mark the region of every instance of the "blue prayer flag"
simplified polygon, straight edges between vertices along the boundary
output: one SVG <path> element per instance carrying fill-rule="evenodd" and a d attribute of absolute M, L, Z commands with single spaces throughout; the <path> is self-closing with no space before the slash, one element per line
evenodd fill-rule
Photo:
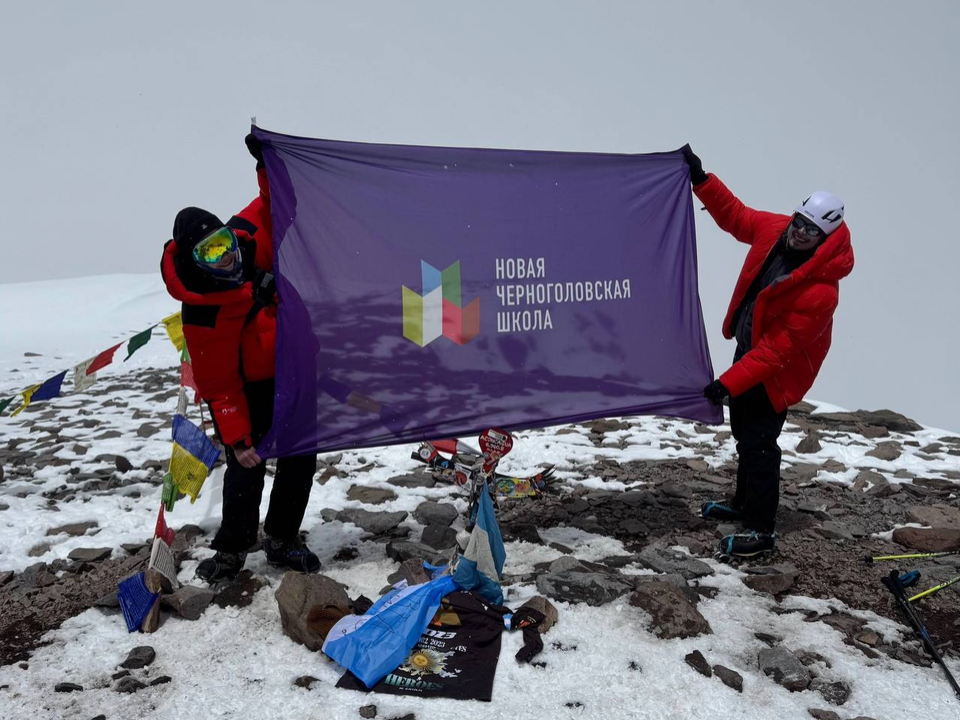
<path fill-rule="evenodd" d="M 141 572 L 121 582 L 118 587 L 118 599 L 129 632 L 133 632 L 139 629 L 149 613 L 159 595 L 150 591 L 145 582 L 145 575 Z"/>
<path fill-rule="evenodd" d="M 31 402 L 42 400 L 48 400 L 54 398 L 59 397 L 61 393 L 61 387 L 67 371 L 63 371 L 57 375 L 43 382 L 31 396 Z"/>

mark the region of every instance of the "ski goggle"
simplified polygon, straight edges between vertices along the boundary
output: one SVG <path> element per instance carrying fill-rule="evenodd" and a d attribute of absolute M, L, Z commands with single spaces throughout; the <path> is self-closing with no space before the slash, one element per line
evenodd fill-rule
<path fill-rule="evenodd" d="M 799 215 L 795 215 L 792 220 L 792 227 L 798 232 L 812 238 L 818 237 L 824 234 L 823 232 L 819 227 L 814 224 L 809 222 Z"/>
<path fill-rule="evenodd" d="M 229 227 L 222 227 L 206 236 L 193 248 L 193 258 L 199 263 L 207 265 L 214 265 L 221 261 L 226 254 L 235 252 L 238 247 L 237 237 Z"/>

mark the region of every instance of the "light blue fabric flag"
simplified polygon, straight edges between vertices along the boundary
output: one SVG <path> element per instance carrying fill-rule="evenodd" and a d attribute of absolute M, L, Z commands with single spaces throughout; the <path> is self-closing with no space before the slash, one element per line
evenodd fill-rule
<path fill-rule="evenodd" d="M 504 602 L 500 581 L 506 555 L 502 537 L 486 482 L 480 496 L 476 523 L 465 551 L 458 564 L 452 579 L 461 589 L 476 591 L 492 604 L 500 605 Z"/>

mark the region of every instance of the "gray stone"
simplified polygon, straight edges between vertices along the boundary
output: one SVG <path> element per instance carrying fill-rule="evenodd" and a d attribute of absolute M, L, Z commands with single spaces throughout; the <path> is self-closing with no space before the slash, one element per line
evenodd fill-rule
<path fill-rule="evenodd" d="M 410 585 L 420 584 L 429 581 L 430 577 L 419 558 L 414 558 L 403 561 L 397 571 L 390 574 L 387 578 L 388 583 L 392 585 L 404 580 Z"/>
<path fill-rule="evenodd" d="M 893 461 L 900 457 L 902 451 L 899 443 L 892 441 L 877 444 L 876 448 L 865 453 L 866 456 L 875 458 L 886 461 Z"/>
<path fill-rule="evenodd" d="M 907 509 L 907 521 L 935 528 L 942 528 L 953 529 L 960 528 L 960 509 L 943 504 L 938 504 L 929 506 L 912 506 Z"/>
<path fill-rule="evenodd" d="M 763 648 L 758 655 L 758 666 L 763 673 L 774 680 L 778 684 L 793 692 L 805 690 L 810 683 L 810 673 L 797 657 L 783 647 Z"/>
<path fill-rule="evenodd" d="M 901 414 L 887 409 L 882 409 L 875 411 L 858 410 L 854 415 L 863 423 L 869 425 L 883 427 L 892 432 L 910 433 L 919 431 L 923 429 L 921 425 Z"/>
<path fill-rule="evenodd" d="M 664 573 L 674 573 L 679 574 L 688 580 L 708 576 L 714 574 L 713 569 L 707 564 L 680 551 L 664 548 L 648 547 L 639 553 L 637 561 L 642 567 Z"/>
<path fill-rule="evenodd" d="M 112 548 L 76 548 L 69 553 L 68 559 L 84 562 L 97 562 L 109 558 L 112 554 Z"/>
<path fill-rule="evenodd" d="M 154 687 L 172 682 L 172 678 L 169 676 L 163 675 L 157 677 L 149 683 L 149 687 Z"/>
<path fill-rule="evenodd" d="M 638 585 L 636 592 L 630 598 L 629 603 L 646 611 L 652 618 L 652 630 L 661 638 L 666 639 L 694 637 L 703 634 L 712 634 L 712 630 L 708 622 L 699 612 L 684 590 L 670 583 L 662 582 L 646 582 Z"/>
<path fill-rule="evenodd" d="M 436 481 L 431 474 L 424 472 L 418 472 L 399 476 L 387 480 L 388 483 L 397 487 L 417 489 L 418 488 L 431 488 L 436 485 Z"/>
<path fill-rule="evenodd" d="M 134 469 L 132 463 L 126 458 L 122 456 L 117 456 L 114 461 L 116 469 L 119 473 L 124 474 L 133 470 Z"/>
<path fill-rule="evenodd" d="M 177 615 L 186 620 L 197 621 L 213 600 L 216 594 L 213 589 L 189 585 L 182 587 L 173 594 L 161 596 L 161 606 L 173 610 Z"/>
<path fill-rule="evenodd" d="M 713 665 L 713 673 L 728 687 L 735 689 L 738 693 L 743 693 L 743 678 L 740 674 L 733 670 L 721 665 Z"/>
<path fill-rule="evenodd" d="M 104 608 L 120 608 L 117 591 L 113 591 L 95 601 L 93 606 Z"/>
<path fill-rule="evenodd" d="M 810 715 L 818 720 L 841 720 L 840 716 L 835 712 L 828 710 L 814 708 L 810 708 L 808 711 Z"/>
<path fill-rule="evenodd" d="M 535 610 L 544 615 L 544 620 L 538 627 L 539 633 L 542 635 L 548 632 L 558 621 L 558 610 L 547 598 L 540 596 L 534 596 L 525 602 L 517 611 L 518 615 L 524 608 Z"/>
<path fill-rule="evenodd" d="M 385 550 L 388 557 L 398 562 L 402 562 L 411 559 L 425 560 L 433 565 L 442 564 L 449 561 L 450 551 L 443 551 L 433 548 L 422 543 L 406 540 L 393 540 L 387 543 Z"/>
<path fill-rule="evenodd" d="M 12 580 L 15 574 L 14 571 L 0 571 L 0 587 L 2 587 Z"/>
<path fill-rule="evenodd" d="M 360 485 L 355 485 L 350 487 L 347 493 L 347 499 L 368 504 L 378 505 L 397 499 L 396 493 L 391 490 Z"/>
<path fill-rule="evenodd" d="M 305 675 L 297 678 L 294 682 L 294 686 L 304 688 L 308 690 L 311 690 L 314 684 L 321 681 L 319 679 L 312 676 Z"/>
<path fill-rule="evenodd" d="M 841 706 L 848 700 L 851 694 L 851 686 L 845 682 L 829 682 L 821 678 L 814 678 L 811 682 L 809 688 L 820 693 L 823 698 L 832 705 Z"/>
<path fill-rule="evenodd" d="M 69 693 L 74 692 L 83 691 L 83 687 L 77 684 L 68 682 L 63 682 L 55 684 L 54 691 L 58 693 Z"/>
<path fill-rule="evenodd" d="M 419 522 L 425 525 L 436 525 L 449 526 L 455 521 L 459 514 L 455 506 L 448 503 L 441 503 L 430 501 L 426 501 L 418 505 L 413 514 L 414 518 Z"/>
<path fill-rule="evenodd" d="M 146 687 L 146 685 L 132 676 L 125 676 L 117 684 L 114 689 L 118 693 L 132 694 Z"/>
<path fill-rule="evenodd" d="M 815 453 L 822 451 L 822 446 L 819 439 L 819 436 L 814 430 L 805 436 L 796 447 L 796 453 L 806 454 Z"/>
<path fill-rule="evenodd" d="M 250 570 L 242 570 L 235 579 L 226 584 L 226 586 L 219 590 L 213 602 L 217 606 L 222 608 L 231 607 L 243 608 L 252 604 L 254 597 L 264 585 L 264 581 Z"/>
<path fill-rule="evenodd" d="M 457 543 L 457 533 L 453 528 L 441 525 L 431 524 L 426 527 L 423 532 L 421 538 L 421 543 L 440 550 L 454 547 Z"/>
<path fill-rule="evenodd" d="M 376 717 L 377 713 L 377 706 L 372 704 L 360 707 L 359 712 L 360 716 L 369 720 Z"/>
<path fill-rule="evenodd" d="M 119 667 L 130 670 L 135 669 L 140 669 L 152 664 L 156 657 L 156 653 L 153 647 L 147 646 L 137 646 L 130 651 L 127 657 Z"/>
<path fill-rule="evenodd" d="M 65 534 L 76 537 L 84 535 L 88 530 L 99 527 L 98 521 L 94 520 L 67 524 L 47 530 L 46 536 L 52 536 L 60 534 Z"/>
<path fill-rule="evenodd" d="M 851 528 L 848 524 L 836 521 L 824 521 L 812 530 L 825 539 L 834 540 L 853 540 L 854 538 Z"/>
<path fill-rule="evenodd" d="M 589 572 L 585 565 L 576 558 L 572 556 L 565 555 L 556 559 L 549 564 L 549 572 L 554 573 L 561 573 L 570 571 Z"/>
<path fill-rule="evenodd" d="M 799 573 L 798 569 L 790 564 L 779 564 L 767 566 L 753 566 L 744 568 L 746 575 L 743 580 L 744 584 L 756 591 L 768 593 L 776 595 L 784 592 L 793 586 Z"/>
<path fill-rule="evenodd" d="M 695 650 L 685 656 L 685 662 L 695 670 L 702 675 L 709 678 L 712 677 L 712 671 L 711 667 L 699 650 Z"/>
<path fill-rule="evenodd" d="M 556 573 L 550 572 L 539 575 L 536 580 L 537 589 L 544 595 L 552 598 L 574 603 L 585 603 L 591 606 L 600 606 L 613 601 L 631 590 L 634 586 L 629 579 L 613 571 L 608 572 L 580 571 L 575 569 Z"/>
<path fill-rule="evenodd" d="M 342 522 L 355 524 L 366 532 L 375 535 L 385 534 L 397 528 L 407 517 L 407 512 L 403 511 L 391 512 L 378 512 L 359 509 L 346 509 L 338 512 L 336 518 Z"/>
<path fill-rule="evenodd" d="M 275 594 L 279 609 L 283 631 L 288 637 L 314 651 L 320 650 L 324 639 L 307 625 L 308 615 L 313 608 L 331 605 L 349 612 L 350 600 L 343 585 L 321 574 L 310 575 L 293 572 L 286 572 Z"/>
<path fill-rule="evenodd" d="M 960 529 L 935 528 L 931 529 L 905 527 L 894 530 L 893 541 L 903 546 L 925 552 L 936 552 L 960 549 Z"/>

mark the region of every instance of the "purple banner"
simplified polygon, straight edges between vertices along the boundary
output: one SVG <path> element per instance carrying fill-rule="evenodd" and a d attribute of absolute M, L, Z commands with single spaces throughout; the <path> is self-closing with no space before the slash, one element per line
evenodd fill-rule
<path fill-rule="evenodd" d="M 694 218 L 688 170 L 679 152 L 642 155 L 546 152 L 363 144 L 294 137 L 253 129 L 262 142 L 272 198 L 273 227 L 279 297 L 275 424 L 259 449 L 268 457 L 471 435 L 489 427 L 526 428 L 619 415 L 658 414 L 718 423 L 723 415 L 701 396 L 713 376 L 698 297 Z"/>

